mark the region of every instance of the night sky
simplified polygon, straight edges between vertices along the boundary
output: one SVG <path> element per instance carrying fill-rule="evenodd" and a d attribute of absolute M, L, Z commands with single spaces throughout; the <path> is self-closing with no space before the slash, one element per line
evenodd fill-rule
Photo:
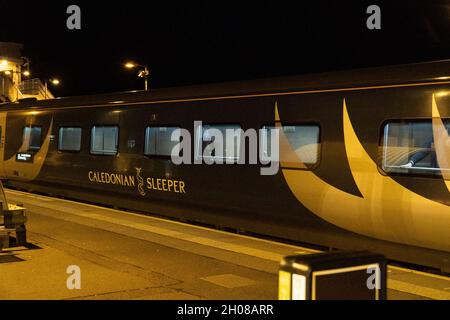
<path fill-rule="evenodd" d="M 415 62 L 450 58 L 450 0 L 396 1 L 272 1 L 223 1 L 97 1 L 9 1 L 0 0 L 0 40 L 25 43 L 25 55 L 32 60 L 31 70 L 34 77 L 46 78 L 57 76 L 62 80 L 62 86 L 53 91 L 60 96 L 141 89 L 143 84 L 133 71 L 125 70 L 120 64 L 130 59 L 150 65 L 150 84 L 152 88 L 298 74 L 362 67 Z M 77 4 L 82 10 L 82 30 L 71 30 L 66 29 L 66 8 L 71 4 Z M 368 30 L 366 26 L 366 8 L 371 4 L 380 5 L 382 12 L 382 30 Z"/>

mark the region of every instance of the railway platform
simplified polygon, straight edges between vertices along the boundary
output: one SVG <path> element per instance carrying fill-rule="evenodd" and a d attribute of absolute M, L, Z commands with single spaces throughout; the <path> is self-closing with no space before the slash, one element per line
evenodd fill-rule
<path fill-rule="evenodd" d="M 307 254 L 315 251 L 308 248 L 240 235 L 174 221 L 62 199 L 5 189 L 9 202 L 23 204 L 27 209 L 27 246 L 8 248 L 0 252 L 0 300 L 5 299 L 175 299 L 179 300 L 202 299 L 278 299 L 278 270 L 281 259 L 285 256 L 295 254 Z M 450 299 L 450 278 L 444 276 L 424 273 L 394 266 L 388 266 L 388 299 Z M 68 288 L 67 281 L 71 275 L 68 269 L 71 265 L 79 268 L 80 289 Z"/>

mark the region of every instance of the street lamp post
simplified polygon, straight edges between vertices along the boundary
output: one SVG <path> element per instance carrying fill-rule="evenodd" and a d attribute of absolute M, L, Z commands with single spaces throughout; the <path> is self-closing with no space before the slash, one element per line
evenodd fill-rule
<path fill-rule="evenodd" d="M 145 65 L 136 64 L 132 62 L 127 62 L 125 65 L 125 67 L 129 69 L 133 69 L 137 67 L 142 68 L 144 68 L 138 72 L 138 77 L 143 78 L 144 80 L 144 85 L 145 91 L 148 91 L 148 78 L 149 72 L 148 67 L 149 66 Z"/>
<path fill-rule="evenodd" d="M 140 71 L 138 75 L 139 77 L 144 78 L 144 81 L 145 91 L 148 91 L 148 78 L 149 72 L 146 64 L 144 67 L 144 70 Z"/>
<path fill-rule="evenodd" d="M 48 93 L 48 82 L 50 82 L 52 84 L 56 86 L 60 84 L 60 81 L 58 79 L 54 78 L 53 79 L 49 79 L 44 81 L 44 85 L 45 91 L 44 98 L 47 99 Z"/>

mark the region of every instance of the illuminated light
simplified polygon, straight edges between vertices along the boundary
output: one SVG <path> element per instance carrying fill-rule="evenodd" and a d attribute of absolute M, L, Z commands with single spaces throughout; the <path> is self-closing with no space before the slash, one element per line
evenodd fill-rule
<path fill-rule="evenodd" d="M 108 102 L 111 104 L 118 104 L 125 103 L 125 101 L 120 100 L 118 101 L 114 101 Z"/>
<path fill-rule="evenodd" d="M 8 61 L 4 59 L 2 60 L 1 60 L 0 64 L 3 66 L 7 66 L 8 65 Z"/>
<path fill-rule="evenodd" d="M 127 68 L 131 69 L 132 68 L 136 67 L 136 64 L 132 62 L 127 62 L 124 66 Z"/>
<path fill-rule="evenodd" d="M 449 80 L 450 78 L 450 76 L 444 76 L 435 78 L 437 80 Z"/>
<path fill-rule="evenodd" d="M 450 91 L 440 91 L 439 93 L 438 91 L 435 95 L 435 97 L 439 97 L 438 98 L 450 95 Z"/>
<path fill-rule="evenodd" d="M 57 79 L 51 79 L 50 82 L 54 85 L 59 85 L 60 83 L 61 82 Z"/>
<path fill-rule="evenodd" d="M 27 70 L 28 71 L 24 71 L 23 74 L 23 75 L 27 77 L 30 76 L 30 72 Z"/>
<path fill-rule="evenodd" d="M 11 71 L 8 70 L 4 72 L 6 76 L 7 75 L 11 75 Z"/>
<path fill-rule="evenodd" d="M 278 288 L 279 286 L 278 299 L 281 300 L 289 300 L 291 299 L 292 275 L 290 272 L 284 271 L 279 271 L 279 283 Z"/>
<path fill-rule="evenodd" d="M 294 262 L 293 267 L 296 269 L 304 271 L 308 271 L 309 267 L 307 265 L 296 263 L 295 264 Z"/>

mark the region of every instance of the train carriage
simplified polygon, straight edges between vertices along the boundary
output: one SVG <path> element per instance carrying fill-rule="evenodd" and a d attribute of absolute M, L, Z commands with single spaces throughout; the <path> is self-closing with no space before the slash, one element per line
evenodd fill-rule
<path fill-rule="evenodd" d="M 223 84 L 151 90 L 147 92 L 130 92 L 39 101 L 30 100 L 0 105 L 0 176 L 12 187 L 218 226 L 282 239 L 340 249 L 368 249 L 383 253 L 391 259 L 450 272 L 450 61 L 435 62 Z M 192 138 L 189 156 L 193 163 L 207 146 L 208 127 L 220 131 L 243 129 L 241 133 L 249 129 L 268 135 L 275 128 L 279 130 L 279 169 L 272 175 L 261 175 L 265 163 L 236 163 L 243 157 L 249 161 L 249 139 L 229 150 L 224 143 L 223 152 L 235 160 L 228 164 L 208 163 L 175 164 L 170 156 L 174 146 L 173 131 L 185 129 Z M 269 153 L 275 146 L 258 140 L 258 152 Z M 214 160 L 225 160 L 226 156 L 213 155 Z M 194 121 L 202 121 L 199 133 Z"/>

